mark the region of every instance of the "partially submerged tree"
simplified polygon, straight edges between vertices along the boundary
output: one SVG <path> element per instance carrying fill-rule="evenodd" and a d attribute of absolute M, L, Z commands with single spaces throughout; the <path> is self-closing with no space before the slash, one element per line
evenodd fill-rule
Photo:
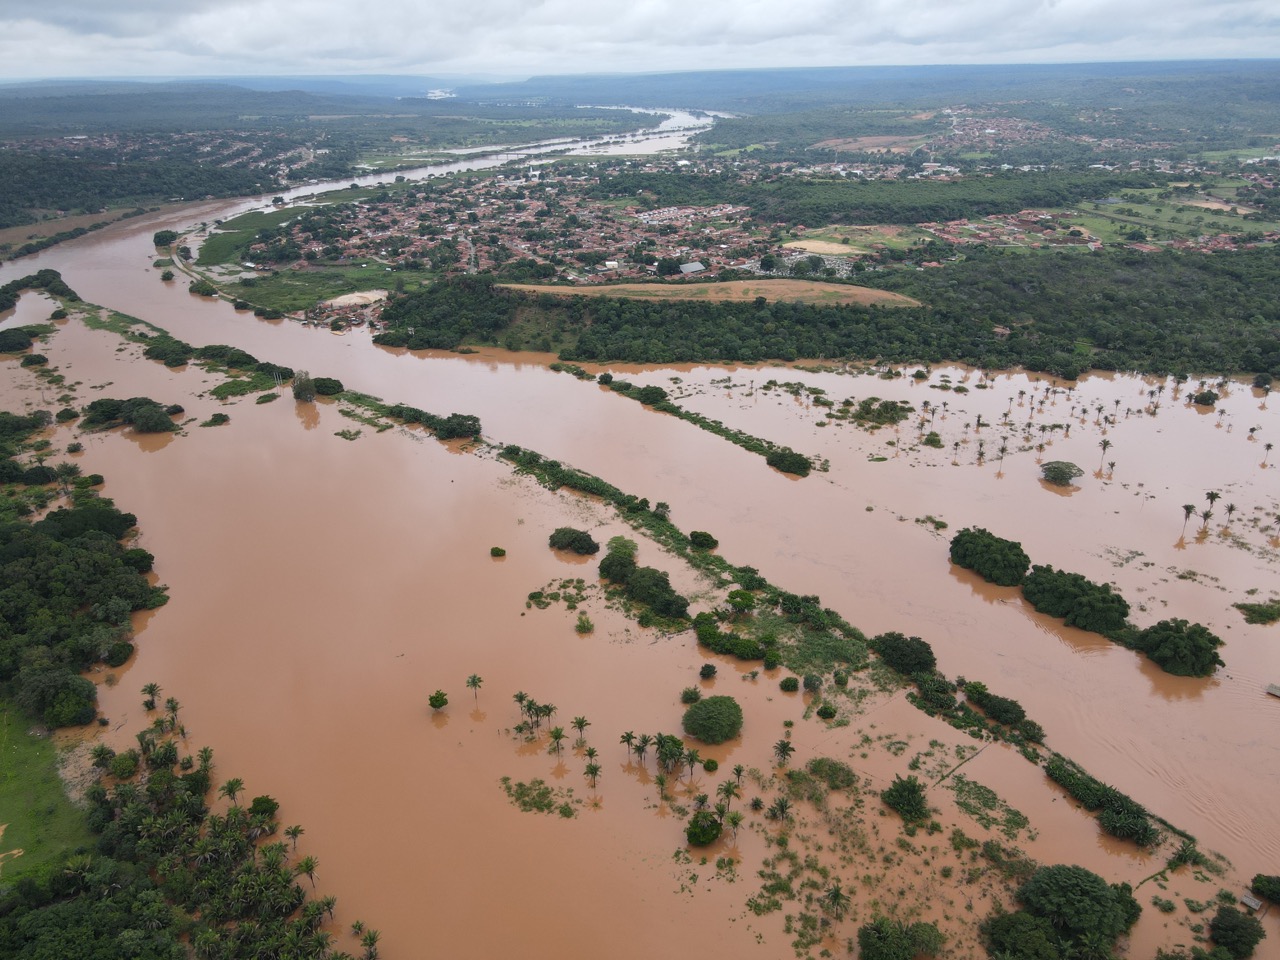
<path fill-rule="evenodd" d="M 1052 461 L 1041 466 L 1042 476 L 1045 481 L 1058 486 L 1069 486 L 1075 478 L 1083 475 L 1084 471 L 1073 463 L 1066 461 Z"/>

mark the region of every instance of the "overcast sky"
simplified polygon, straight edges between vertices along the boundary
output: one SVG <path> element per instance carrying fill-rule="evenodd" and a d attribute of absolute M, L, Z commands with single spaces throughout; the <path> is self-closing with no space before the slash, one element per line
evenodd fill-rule
<path fill-rule="evenodd" d="M 508 76 L 555 73 L 634 72 L 764 66 L 1067 62 L 1083 61 L 1275 57 L 1280 55 L 1280 3 L 1275 0 L 797 0 L 626 0 L 612 3 L 583 0 L 205 0 L 0 0 L 0 78 L 31 79 L 58 76 L 183 76 L 293 74 L 493 74 Z"/>

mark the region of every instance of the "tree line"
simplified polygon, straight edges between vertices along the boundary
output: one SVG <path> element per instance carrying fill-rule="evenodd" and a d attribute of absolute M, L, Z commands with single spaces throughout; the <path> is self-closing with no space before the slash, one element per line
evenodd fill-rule
<path fill-rule="evenodd" d="M 479 275 L 449 279 L 393 300 L 382 315 L 389 327 L 374 342 L 417 349 L 452 349 L 467 343 L 520 345 L 504 337 L 516 324 L 545 330 L 546 345 L 566 361 L 697 362 L 854 358 L 930 363 L 955 362 L 1000 369 L 1018 366 L 1071 379 L 1090 369 L 1177 373 L 1280 373 L 1280 252 L 1262 248 L 1208 255 L 1175 253 L 1143 254 L 1131 251 L 1055 252 L 1028 257 L 978 249 L 942 269 L 865 272 L 862 281 L 917 298 L 928 305 L 920 308 L 809 305 L 782 301 L 706 302 L 550 296 L 506 289 Z"/>

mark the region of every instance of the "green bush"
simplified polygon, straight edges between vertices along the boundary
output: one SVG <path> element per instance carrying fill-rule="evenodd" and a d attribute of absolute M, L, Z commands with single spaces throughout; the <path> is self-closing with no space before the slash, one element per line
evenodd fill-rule
<path fill-rule="evenodd" d="M 877 636 L 870 641 L 869 645 L 892 669 L 905 676 L 910 676 L 920 673 L 931 673 L 936 667 L 936 659 L 929 644 L 918 637 L 908 637 L 898 632 L 888 632 Z"/>
<path fill-rule="evenodd" d="M 805 674 L 802 681 L 803 688 L 806 692 L 815 693 L 821 689 L 822 685 L 822 677 L 816 674 Z"/>
<path fill-rule="evenodd" d="M 1255 894 L 1276 904 L 1280 904 L 1280 875 L 1271 875 L 1257 874 L 1252 878 L 1251 887 Z"/>
<path fill-rule="evenodd" d="M 690 686 L 683 689 L 681 693 L 680 698 L 682 704 L 690 705 L 699 702 L 702 698 L 702 694 L 700 689 L 694 686 Z"/>
<path fill-rule="evenodd" d="M 108 768 L 111 775 L 120 780 L 126 780 L 132 778 L 136 773 L 139 766 L 140 757 L 137 751 L 132 749 L 122 753 L 118 754 L 111 760 Z"/>
<path fill-rule="evenodd" d="M 498 558 L 506 556 L 506 550 L 501 547 L 495 546 L 490 548 L 490 553 L 491 557 Z"/>
<path fill-rule="evenodd" d="M 732 696 L 716 695 L 704 699 L 690 706 L 685 712 L 682 723 L 684 731 L 689 735 L 708 744 L 719 744 L 735 737 L 740 733 L 743 723 L 743 713 L 741 707 Z"/>
<path fill-rule="evenodd" d="M 1217 667 L 1226 665 L 1216 651 L 1224 642 L 1198 622 L 1189 626 L 1187 620 L 1171 619 L 1162 621 L 1137 633 L 1134 646 L 1167 672 L 1175 675 L 1201 677 L 1211 675 Z"/>
<path fill-rule="evenodd" d="M 714 678 L 717 673 L 717 667 L 713 664 L 708 662 L 703 664 L 699 671 L 700 678 L 704 680 L 709 680 Z"/>
<path fill-rule="evenodd" d="M 1101 877 L 1083 867 L 1071 865 L 1055 865 L 1040 868 L 1018 891 L 1017 898 L 1028 912 L 1049 921 L 1055 929 L 1068 938 L 1096 937 L 1110 943 L 1132 926 L 1141 909 L 1125 887 L 1108 885 Z"/>
<path fill-rule="evenodd" d="M 580 555 L 593 555 L 599 551 L 600 546 L 587 531 L 565 526 L 558 528 L 549 536 L 549 546 L 554 549 L 567 550 Z"/>
<path fill-rule="evenodd" d="M 713 758 L 707 758 L 702 764 L 704 771 L 708 773 L 715 773 L 719 767 L 718 761 Z"/>
<path fill-rule="evenodd" d="M 718 546 L 718 540 L 709 533 L 702 531 L 692 531 L 689 535 L 690 544 L 693 549 L 706 550 L 713 549 Z"/>
<path fill-rule="evenodd" d="M 722 826 L 720 822 L 710 810 L 699 810 L 692 816 L 686 828 L 686 836 L 688 843 L 692 846 L 706 846 L 714 842 L 721 836 Z"/>
<path fill-rule="evenodd" d="M 783 677 L 779 683 L 780 689 L 785 692 L 798 692 L 800 685 L 799 677 L 791 676 Z"/>
<path fill-rule="evenodd" d="M 995 536 L 983 528 L 964 528 L 953 537 L 950 547 L 950 557 L 953 563 L 976 572 L 989 582 L 1004 586 L 1015 586 L 1021 583 L 1030 564 L 1030 560 L 1020 543 Z"/>
<path fill-rule="evenodd" d="M 924 788 L 913 774 L 904 779 L 900 776 L 895 776 L 894 782 L 880 794 L 882 801 L 898 813 L 907 824 L 916 823 L 926 820 L 929 812 Z"/>
<path fill-rule="evenodd" d="M 1063 461 L 1052 461 L 1042 465 L 1041 470 L 1043 479 L 1047 482 L 1059 486 L 1069 486 L 1074 479 L 1083 475 L 1084 471 L 1074 463 Z"/>
<path fill-rule="evenodd" d="M 859 957 L 863 960 L 911 960 L 923 954 L 935 954 L 942 949 L 944 937 L 933 923 L 917 922 L 909 925 L 902 921 L 878 917 L 858 929 Z"/>
<path fill-rule="evenodd" d="M 316 395 L 331 396 L 342 393 L 344 389 L 343 384 L 337 379 L 326 377 L 315 377 L 313 380 Z"/>
<path fill-rule="evenodd" d="M 816 712 L 819 718 L 826 720 L 830 720 L 835 718 L 837 714 L 837 708 L 832 704 L 828 702 L 824 702 L 818 707 Z"/>
<path fill-rule="evenodd" d="M 811 471 L 812 465 L 809 459 L 803 455 L 788 449 L 771 451 L 766 457 L 766 463 L 781 472 L 803 477 L 807 477 Z"/>
<path fill-rule="evenodd" d="M 1236 960 L 1242 960 L 1253 955 L 1255 947 L 1266 935 L 1261 923 L 1258 919 L 1231 906 L 1222 905 L 1210 922 L 1210 936 L 1215 945 L 1224 949 Z"/>
<path fill-rule="evenodd" d="M 1037 611 L 1065 619 L 1066 625 L 1107 635 L 1117 632 L 1125 626 L 1130 607 L 1118 592 L 1113 592 L 1109 584 L 1096 584 L 1078 574 L 1055 570 L 1052 566 L 1032 566 L 1022 585 L 1023 595 Z"/>

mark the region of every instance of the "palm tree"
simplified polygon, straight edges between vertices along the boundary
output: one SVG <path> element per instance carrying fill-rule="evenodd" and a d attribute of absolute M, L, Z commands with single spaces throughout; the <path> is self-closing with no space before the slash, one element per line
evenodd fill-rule
<path fill-rule="evenodd" d="M 584 716 L 577 716 L 572 720 L 571 724 L 577 732 L 579 740 L 584 739 L 584 732 L 586 727 L 591 724 Z"/>
<path fill-rule="evenodd" d="M 236 798 L 239 793 L 243 792 L 244 786 L 242 779 L 238 778 L 229 778 L 219 789 L 219 794 L 228 798 L 234 807 Z"/>
<path fill-rule="evenodd" d="M 1105 460 L 1107 450 L 1112 446 L 1112 442 L 1108 439 L 1103 438 L 1099 445 L 1102 451 L 1102 459 Z M 1101 459 L 1099 468 L 1101 471 L 1102 461 Z"/>
<path fill-rule="evenodd" d="M 666 788 L 668 781 L 665 773 L 660 772 L 655 776 L 654 781 L 659 791 L 660 799 L 665 800 L 666 798 Z"/>
<path fill-rule="evenodd" d="M 293 850 L 295 853 L 298 839 L 305 831 L 301 825 L 291 825 L 284 830 L 285 836 L 291 840 L 293 845 Z"/>
<path fill-rule="evenodd" d="M 729 811 L 725 817 L 725 823 L 732 829 L 735 841 L 736 839 L 738 830 L 745 818 L 741 811 Z"/>
<path fill-rule="evenodd" d="M 1207 529 L 1209 522 L 1213 515 L 1213 511 L 1209 509 L 1206 509 L 1200 514 L 1203 522 L 1203 527 Z"/>
<path fill-rule="evenodd" d="M 1182 508 L 1184 511 L 1184 521 L 1183 530 L 1185 533 L 1185 527 L 1191 516 L 1196 512 L 1193 504 L 1184 504 Z"/>
<path fill-rule="evenodd" d="M 1210 505 L 1210 508 L 1212 508 L 1221 495 L 1219 492 L 1213 491 L 1208 491 L 1205 495 Z"/>
<path fill-rule="evenodd" d="M 788 818 L 791 805 L 789 799 L 785 796 L 779 796 L 774 800 L 766 814 L 770 819 L 785 820 Z"/>
<path fill-rule="evenodd" d="M 641 734 L 637 739 L 635 749 L 641 760 L 642 765 L 644 764 L 647 751 L 649 747 L 654 741 L 653 737 L 648 734 Z"/>
<path fill-rule="evenodd" d="M 850 904 L 850 898 L 843 890 L 840 883 L 836 882 L 824 892 L 821 899 L 823 910 L 829 913 L 838 920 L 844 916 Z"/>
<path fill-rule="evenodd" d="M 593 761 L 598 757 L 598 752 L 596 748 L 588 746 L 583 753 L 588 761 Z"/>
<path fill-rule="evenodd" d="M 779 766 L 786 766 L 790 757 L 794 752 L 794 745 L 786 738 L 780 740 L 774 745 L 773 752 L 778 761 Z"/>
<path fill-rule="evenodd" d="M 523 691 L 519 691 L 513 695 L 513 699 L 519 708 L 522 716 L 523 716 L 526 711 L 526 704 L 528 701 L 528 695 Z"/>
<path fill-rule="evenodd" d="M 1233 513 L 1238 509 L 1234 503 L 1228 503 L 1225 507 L 1225 511 L 1227 515 L 1227 523 L 1229 526 Z"/>
<path fill-rule="evenodd" d="M 143 706 L 148 710 L 154 709 L 156 700 L 161 689 L 159 685 L 155 683 L 148 683 L 142 687 L 141 692 L 146 699 Z"/>
<path fill-rule="evenodd" d="M 625 731 L 620 737 L 620 742 L 625 748 L 629 757 L 636 740 L 636 734 L 632 731 Z"/>
<path fill-rule="evenodd" d="M 466 686 L 473 691 L 473 697 L 478 704 L 478 689 L 483 685 L 483 680 L 478 674 L 471 674 L 466 681 Z"/>
<path fill-rule="evenodd" d="M 726 803 L 726 805 L 731 805 L 732 800 L 741 796 L 740 786 L 732 781 L 726 781 L 718 785 L 716 792 Z"/>
<path fill-rule="evenodd" d="M 693 748 L 689 748 L 684 755 L 684 763 L 688 765 L 689 769 L 689 775 L 691 782 L 696 767 L 702 762 L 699 751 Z"/>
<path fill-rule="evenodd" d="M 1264 464 L 1266 463 L 1270 453 L 1273 448 L 1273 443 L 1269 442 L 1264 444 L 1264 460 L 1261 462 Z"/>
<path fill-rule="evenodd" d="M 597 778 L 601 771 L 601 767 L 593 761 L 585 765 L 584 775 L 589 778 L 592 789 L 596 787 Z"/>
<path fill-rule="evenodd" d="M 365 949 L 364 960 L 377 960 L 378 955 L 377 944 L 380 939 L 380 932 L 375 929 L 370 929 L 365 933 L 361 939 L 361 944 Z"/>
<path fill-rule="evenodd" d="M 300 859 L 298 863 L 295 867 L 295 875 L 306 875 L 311 882 L 313 889 L 315 884 L 314 877 L 315 872 L 318 865 L 318 860 L 313 856 L 308 855 Z"/>
<path fill-rule="evenodd" d="M 740 786 L 742 778 L 746 772 L 745 767 L 741 764 L 736 764 L 733 769 L 732 772 L 735 778 L 735 782 Z"/>
<path fill-rule="evenodd" d="M 562 727 L 555 727 L 550 730 L 550 737 L 552 741 L 551 748 L 551 752 L 558 754 L 561 752 L 562 741 L 566 738 L 566 733 Z"/>

